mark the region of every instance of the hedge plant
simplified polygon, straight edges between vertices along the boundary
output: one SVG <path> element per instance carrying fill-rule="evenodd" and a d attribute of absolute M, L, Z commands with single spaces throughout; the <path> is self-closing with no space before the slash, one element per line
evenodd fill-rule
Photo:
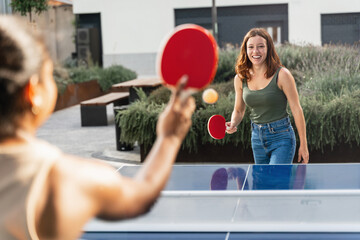
<path fill-rule="evenodd" d="M 123 82 L 134 79 L 138 76 L 135 72 L 120 65 L 114 65 L 107 68 L 102 69 L 98 82 L 103 91 L 106 91 L 110 89 L 114 84 Z"/>
<path fill-rule="evenodd" d="M 126 81 L 134 79 L 138 76 L 135 72 L 120 65 L 114 65 L 106 68 L 102 68 L 98 66 L 93 66 L 88 68 L 82 67 L 76 67 L 68 68 L 57 66 L 54 69 L 54 78 L 60 93 L 64 91 L 67 85 L 73 83 L 80 83 L 90 81 L 96 79 L 101 88 L 104 92 L 108 91 L 112 85 Z"/>
<path fill-rule="evenodd" d="M 215 83 L 226 82 L 233 79 L 233 78 L 235 74 L 235 64 L 237 57 L 239 53 L 239 49 L 229 47 L 227 48 L 219 51 L 219 58 L 217 70 L 216 74 L 213 81 Z"/>
<path fill-rule="evenodd" d="M 355 46 L 307 46 L 281 45 L 277 50 L 284 66 L 288 68 L 293 74 L 297 83 L 300 99 L 307 125 L 307 137 L 310 150 L 322 150 L 326 147 L 332 147 L 347 144 L 353 146 L 360 146 L 360 48 Z M 234 58 L 240 49 L 228 49 L 220 52 L 219 63 L 227 62 L 226 66 L 221 66 L 218 71 L 217 76 L 227 76 L 225 81 L 218 81 L 209 86 L 217 90 L 220 96 L 218 101 L 212 105 L 203 103 L 201 99 L 202 92 L 195 94 L 196 104 L 196 110 L 192 118 L 193 124 L 182 146 L 189 151 L 196 151 L 199 144 L 229 144 L 240 145 L 246 148 L 250 148 L 250 139 L 251 133 L 249 115 L 247 110 L 244 119 L 238 127 L 238 132 L 227 136 L 222 140 L 213 140 L 207 132 L 207 122 L 209 117 L 214 114 L 221 114 L 229 121 L 234 105 L 233 73 L 223 69 L 232 69 L 235 63 L 227 60 Z M 121 112 L 120 124 L 123 141 L 130 142 L 137 141 L 147 147 L 151 146 L 155 138 L 157 117 L 164 107 L 170 96 L 170 91 L 164 88 L 160 88 L 148 97 L 132 104 L 129 109 Z M 294 121 L 289 110 L 295 129 Z"/>

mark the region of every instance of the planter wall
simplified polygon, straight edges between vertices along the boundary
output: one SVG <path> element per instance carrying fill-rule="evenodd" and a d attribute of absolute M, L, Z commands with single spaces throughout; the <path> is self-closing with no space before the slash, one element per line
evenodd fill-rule
<path fill-rule="evenodd" d="M 323 151 L 319 150 L 313 151 L 310 152 L 310 162 L 313 163 L 360 163 L 360 146 L 357 146 L 355 142 L 352 147 L 348 144 L 342 144 L 341 146 L 337 146 L 332 149 L 330 147 L 326 147 Z M 294 164 L 296 161 L 297 163 L 297 156 L 295 156 Z"/>
<path fill-rule="evenodd" d="M 176 162 L 181 163 L 236 163 L 253 164 L 254 162 L 251 149 L 245 149 L 240 146 L 228 145 L 221 146 L 208 144 L 209 145 L 201 145 L 196 153 L 181 149 L 177 157 Z M 344 144 L 331 149 L 330 147 L 325 148 L 324 151 L 318 150 L 314 151 L 310 151 L 310 163 L 360 163 L 360 147 L 355 144 L 351 147 L 350 145 Z M 141 161 L 143 162 L 150 149 L 145 149 L 143 145 L 140 145 L 140 149 Z M 297 156 L 298 146 L 297 148 L 293 163 L 297 163 Z"/>
<path fill-rule="evenodd" d="M 91 81 L 81 83 L 73 84 L 68 85 L 63 93 L 58 95 L 57 103 L 56 104 L 55 111 L 72 106 L 79 104 L 82 101 L 97 97 L 102 95 L 106 93 L 101 90 L 101 89 L 96 79 Z"/>
<path fill-rule="evenodd" d="M 244 149 L 243 147 L 239 146 L 230 145 L 230 144 L 224 146 L 207 144 L 208 145 L 202 145 L 198 146 L 198 152 L 190 152 L 184 149 L 180 149 L 179 153 L 176 159 L 176 162 L 187 163 L 242 163 L 246 164 L 249 163 L 253 163 L 252 149 Z M 143 145 L 140 145 L 140 153 L 141 161 L 144 161 L 150 149 L 145 149 Z"/>

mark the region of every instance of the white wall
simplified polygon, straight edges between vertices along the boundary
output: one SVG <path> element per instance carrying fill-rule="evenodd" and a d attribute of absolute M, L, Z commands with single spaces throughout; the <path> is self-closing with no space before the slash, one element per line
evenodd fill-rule
<path fill-rule="evenodd" d="M 73 3 L 73 11 L 75 14 L 86 13 L 98 13 L 104 11 L 104 9 L 110 12 L 113 12 L 110 10 L 114 9 L 110 6 L 110 8 L 106 6 L 107 0 L 100 1 L 96 0 L 74 0 Z"/>
<path fill-rule="evenodd" d="M 212 0 L 101 0 L 76 0 L 74 3 L 74 13 L 78 14 L 83 13 L 101 13 L 102 34 L 103 46 L 103 56 L 104 66 L 108 66 L 114 64 L 121 64 L 135 70 L 141 75 L 151 75 L 155 74 L 155 65 L 156 54 L 160 44 L 164 36 L 174 28 L 174 9 L 208 7 L 212 7 Z M 360 0 L 246 0 L 216 0 L 216 6 L 230 6 L 276 4 L 288 4 L 289 28 L 289 42 L 299 44 L 308 44 L 321 45 L 321 14 L 334 13 L 360 12 Z"/>
<path fill-rule="evenodd" d="M 10 2 L 10 0 L 0 0 L 0 14 L 9 14 L 13 11 L 11 11 L 11 7 L 9 6 Z"/>
<path fill-rule="evenodd" d="M 78 0 L 74 2 L 74 13 L 78 14 L 83 13 L 101 13 L 102 40 L 103 42 L 104 66 L 108 66 L 119 63 L 124 65 L 137 71 L 144 71 L 139 74 L 154 74 L 154 67 L 152 62 L 156 57 L 156 53 L 164 36 L 170 32 L 174 25 L 174 12 L 171 1 L 165 0 L 130 0 L 106 0 L 100 1 L 96 0 Z"/>
<path fill-rule="evenodd" d="M 280 4 L 287 3 L 290 1 L 288 0 L 216 0 L 216 6 L 230 6 L 251 5 L 259 5 L 276 4 Z M 212 5 L 212 0 L 172 0 L 174 8 L 179 8 L 177 9 L 184 8 L 190 8 L 207 7 L 211 7 Z"/>
<path fill-rule="evenodd" d="M 321 14 L 341 13 L 345 13 L 360 12 L 360 0 L 289 0 L 289 6 L 288 10 L 289 20 L 289 42 L 297 44 L 305 44 L 310 43 L 316 45 L 321 45 Z"/>

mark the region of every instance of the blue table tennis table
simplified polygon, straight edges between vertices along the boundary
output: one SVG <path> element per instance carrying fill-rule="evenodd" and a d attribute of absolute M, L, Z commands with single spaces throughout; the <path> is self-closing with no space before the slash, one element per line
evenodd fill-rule
<path fill-rule="evenodd" d="M 114 222 L 108 222 L 95 219 L 89 222 L 85 227 L 82 239 L 205 239 L 209 240 L 262 239 L 315 239 L 360 239 L 360 164 L 320 164 L 298 165 L 250 165 L 238 164 L 184 165 L 178 164 L 174 165 L 171 177 L 165 189 L 155 205 L 148 214 L 134 219 Z M 140 166 L 124 166 L 117 170 L 123 175 L 131 177 L 137 172 Z"/>

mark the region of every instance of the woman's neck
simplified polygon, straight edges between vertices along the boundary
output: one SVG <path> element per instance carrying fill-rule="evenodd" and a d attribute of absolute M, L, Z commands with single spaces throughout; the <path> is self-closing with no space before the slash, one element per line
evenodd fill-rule
<path fill-rule="evenodd" d="M 0 139 L 0 145 L 4 146 L 8 146 L 13 145 L 22 144 L 25 142 L 27 142 L 27 140 L 35 137 L 36 132 L 36 128 L 34 128 L 32 124 L 23 124 L 27 121 L 24 121 L 24 123 L 16 129 L 15 133 L 9 136 L 4 137 Z"/>
<path fill-rule="evenodd" d="M 266 74 L 267 68 L 266 64 L 263 64 L 259 65 L 253 65 L 251 68 L 250 73 L 252 78 L 255 77 L 264 77 Z"/>
<path fill-rule="evenodd" d="M 22 124 L 18 127 L 17 132 L 21 134 L 22 135 L 31 136 L 35 136 L 37 128 L 37 125 L 36 120 L 37 122 L 36 116 L 34 117 L 30 112 L 28 113 L 23 115 L 23 119 Z"/>
<path fill-rule="evenodd" d="M 7 146 L 23 144 L 35 136 L 35 134 L 34 132 L 30 132 L 22 129 L 18 129 L 14 136 L 11 136 L 4 138 L 0 140 L 0 146 Z"/>
<path fill-rule="evenodd" d="M 0 146 L 13 146 L 22 144 L 26 142 L 24 139 L 16 137 L 10 137 L 3 140 L 0 140 Z"/>

